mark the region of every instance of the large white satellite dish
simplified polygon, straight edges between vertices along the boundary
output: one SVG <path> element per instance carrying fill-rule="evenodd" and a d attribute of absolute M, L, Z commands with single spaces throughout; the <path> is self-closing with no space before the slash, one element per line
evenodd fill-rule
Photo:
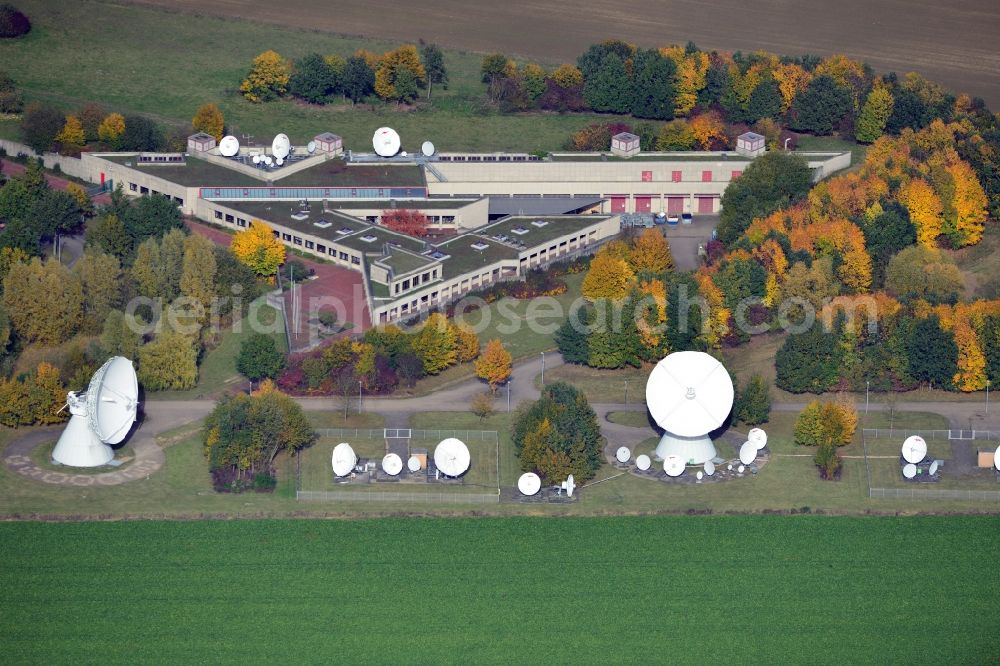
<path fill-rule="evenodd" d="M 314 153 L 317 147 L 316 141 L 312 140 L 314 141 L 309 141 L 306 147 L 307 151 L 307 153 L 312 154 Z"/>
<path fill-rule="evenodd" d="M 430 141 L 425 141 L 422 143 L 421 150 L 422 154 L 426 157 L 430 157 L 434 155 L 435 151 L 434 144 Z"/>
<path fill-rule="evenodd" d="M 916 476 L 917 472 L 916 464 L 909 463 L 903 467 L 903 476 L 907 479 L 912 479 Z"/>
<path fill-rule="evenodd" d="M 762 428 L 752 428 L 748 433 L 747 440 L 755 445 L 758 451 L 762 449 L 767 445 L 767 434 Z"/>
<path fill-rule="evenodd" d="M 95 467 L 107 464 L 114 458 L 114 453 L 110 446 L 124 440 L 136 419 L 138 404 L 138 385 L 135 371 L 130 360 L 117 356 L 109 359 L 92 377 L 85 394 L 67 393 L 67 403 L 71 416 L 52 453 L 52 459 L 59 464 L 76 467 Z"/>
<path fill-rule="evenodd" d="M 933 476 L 938 472 L 939 464 L 937 460 L 936 460 L 931 463 L 928 472 L 930 476 Z"/>
<path fill-rule="evenodd" d="M 649 377 L 646 387 L 646 400 L 650 413 L 665 432 L 656 449 L 656 454 L 660 459 L 673 455 L 693 464 L 701 464 L 717 456 L 715 446 L 707 435 L 722 425 L 732 409 L 734 393 L 731 376 L 718 360 L 702 352 L 683 351 L 669 354 L 656 365 Z"/>
<path fill-rule="evenodd" d="M 402 470 L 403 464 L 401 458 L 396 453 L 389 453 L 383 457 L 381 464 L 383 471 L 390 476 L 397 476 Z"/>
<path fill-rule="evenodd" d="M 906 462 L 915 464 L 920 462 L 927 456 L 927 445 L 924 439 L 916 434 L 907 438 L 902 445 L 902 455 Z"/>
<path fill-rule="evenodd" d="M 231 157 L 237 155 L 239 151 L 240 145 L 238 140 L 235 136 L 227 135 L 219 142 L 219 149 L 221 154 L 226 157 Z"/>
<path fill-rule="evenodd" d="M 994 454 L 994 467 L 998 470 L 1000 470 L 1000 447 L 999 445 Z"/>
<path fill-rule="evenodd" d="M 706 461 L 704 465 L 704 471 L 707 476 L 713 476 L 716 470 L 715 465 L 712 461 Z"/>
<path fill-rule="evenodd" d="M 636 464 L 637 468 L 641 471 L 647 471 L 651 465 L 651 461 L 650 457 L 644 454 L 640 454 L 636 459 Z"/>
<path fill-rule="evenodd" d="M 338 477 L 344 477 L 351 473 L 357 463 L 357 455 L 349 443 L 340 443 L 333 448 L 332 457 L 332 466 L 334 474 Z"/>
<path fill-rule="evenodd" d="M 566 491 L 568 497 L 572 497 L 575 489 L 577 487 L 575 483 L 574 477 L 571 473 L 561 485 L 561 488 Z"/>
<path fill-rule="evenodd" d="M 623 446 L 617 449 L 616 454 L 616 460 L 621 463 L 627 463 L 632 455 L 630 451 L 627 447 Z"/>
<path fill-rule="evenodd" d="M 757 448 L 754 443 L 747 441 L 741 447 L 739 454 L 740 461 L 745 465 L 748 465 L 752 463 L 756 457 L 757 453 Z"/>
<path fill-rule="evenodd" d="M 676 477 L 681 475 L 685 470 L 685 461 L 677 456 L 669 455 L 664 459 L 663 466 L 664 472 L 671 477 Z"/>
<path fill-rule="evenodd" d="M 392 157 L 398 153 L 401 145 L 400 138 L 397 132 L 391 128 L 385 127 L 377 129 L 373 137 L 373 147 L 376 153 L 382 157 Z"/>
<path fill-rule="evenodd" d="M 455 438 L 447 438 L 438 444 L 434 452 L 434 464 L 445 476 L 456 477 L 460 476 L 468 470 L 471 460 L 470 452 L 463 442 Z"/>
<path fill-rule="evenodd" d="M 420 460 L 417 456 L 410 456 L 407 462 L 407 466 L 408 470 L 412 473 L 416 473 L 421 469 L 421 465 Z"/>
<path fill-rule="evenodd" d="M 283 133 L 279 133 L 274 138 L 272 142 L 271 152 L 274 157 L 282 160 L 289 155 L 291 148 L 290 140 L 288 136 Z"/>
<path fill-rule="evenodd" d="M 524 495 L 529 496 L 535 495 L 541 489 L 541 479 L 537 474 L 530 472 L 521 475 L 518 480 L 517 485 L 519 492 Z"/>

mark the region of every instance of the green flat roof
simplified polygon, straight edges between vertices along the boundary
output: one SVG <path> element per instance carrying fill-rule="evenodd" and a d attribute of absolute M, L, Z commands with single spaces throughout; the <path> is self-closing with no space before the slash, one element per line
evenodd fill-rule
<path fill-rule="evenodd" d="M 385 243 L 391 243 L 420 254 L 427 246 L 420 240 L 404 235 L 392 232 L 383 228 L 367 224 L 363 230 L 349 236 L 342 236 L 334 240 L 340 245 L 366 253 L 381 254 Z M 362 240 L 362 237 L 374 237 L 374 240 L 368 241 Z M 330 230 L 337 229 L 336 223 Z"/>
<path fill-rule="evenodd" d="M 265 182 L 231 169 L 194 157 L 188 157 L 185 164 L 139 164 L 136 155 L 101 155 L 103 159 L 122 165 L 140 172 L 159 177 L 185 187 L 220 186 L 263 186 Z"/>
<path fill-rule="evenodd" d="M 436 263 L 432 258 L 394 249 L 388 256 L 375 259 L 373 263 L 377 263 L 389 266 L 393 271 L 395 276 L 400 276 Z"/>
<path fill-rule="evenodd" d="M 444 279 L 449 279 L 505 259 L 516 260 L 518 256 L 518 250 L 514 248 L 477 234 L 462 234 L 437 246 L 441 250 L 451 256 L 442 260 L 442 271 Z M 475 250 L 470 246 L 474 243 L 485 243 L 488 247 L 482 250 Z"/>
<path fill-rule="evenodd" d="M 555 238 L 583 229 L 608 219 L 607 215 L 584 214 L 584 215 L 550 216 L 511 216 L 476 230 L 478 234 L 487 237 L 498 235 L 504 235 L 511 241 L 519 241 L 525 245 L 525 249 L 544 244 Z M 512 231 L 516 228 L 526 229 L 527 233 L 517 234 Z M 546 222 L 545 226 L 540 227 L 533 225 L 537 221 Z"/>

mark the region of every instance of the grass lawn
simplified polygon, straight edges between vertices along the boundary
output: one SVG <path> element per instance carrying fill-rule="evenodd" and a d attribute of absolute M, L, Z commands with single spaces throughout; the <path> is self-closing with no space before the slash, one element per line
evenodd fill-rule
<path fill-rule="evenodd" d="M 993 517 L 670 516 L 569 519 L 391 519 L 375 521 L 130 522 L 62 524 L 0 523 L 0 621 L 5 627 L 5 654 L 15 663 L 76 663 L 100 657 L 101 663 L 246 663 L 248 654 L 260 662 L 309 663 L 321 655 L 370 655 L 360 660 L 384 663 L 510 663 L 514 654 L 532 663 L 602 663 L 612 649 L 617 663 L 662 663 L 666 640 L 673 662 L 759 663 L 779 659 L 786 663 L 990 663 L 1000 656 L 994 636 L 998 578 L 973 575 L 1000 546 L 1000 519 Z M 375 631 L 392 634 L 392 640 L 378 640 Z M 123 627 L 121 618 L 143 618 Z"/>
<path fill-rule="evenodd" d="M 609 413 L 605 416 L 609 422 L 636 428 L 653 428 L 654 424 L 648 411 L 614 411 Z"/>
<path fill-rule="evenodd" d="M 805 151 L 850 151 L 852 155 L 851 166 L 850 170 L 855 170 L 865 161 L 868 147 L 857 143 L 852 140 L 847 140 L 832 136 L 820 136 L 800 135 L 798 142 L 798 150 Z M 841 174 L 846 172 L 837 172 Z"/>
<path fill-rule="evenodd" d="M 591 403 L 626 403 L 626 381 L 627 383 L 627 400 L 628 404 L 645 402 L 645 384 L 653 366 L 615 370 L 598 369 L 568 363 L 546 371 L 546 383 L 557 381 L 569 382 L 582 391 Z M 540 386 L 540 378 L 535 378 L 536 386 Z"/>

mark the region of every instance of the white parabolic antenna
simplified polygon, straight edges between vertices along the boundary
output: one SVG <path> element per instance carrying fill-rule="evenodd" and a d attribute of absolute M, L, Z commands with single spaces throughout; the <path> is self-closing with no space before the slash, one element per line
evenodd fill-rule
<path fill-rule="evenodd" d="M 636 464 L 637 468 L 641 471 L 645 471 L 649 469 L 651 465 L 651 461 L 650 457 L 644 454 L 640 454 L 636 459 Z"/>
<path fill-rule="evenodd" d="M 264 161 L 267 166 L 271 166 L 273 162 L 273 158 L 270 156 L 264 156 Z"/>
<path fill-rule="evenodd" d="M 903 474 L 905 478 L 910 479 L 915 478 L 917 471 L 916 464 L 910 463 L 905 465 L 903 469 Z"/>
<path fill-rule="evenodd" d="M 471 460 L 470 452 L 463 442 L 455 438 L 447 438 L 438 444 L 434 452 L 434 464 L 445 476 L 456 477 L 460 476 L 468 470 Z"/>
<path fill-rule="evenodd" d="M 282 166 L 284 162 L 284 159 L 280 157 L 274 159 L 277 166 Z"/>
<path fill-rule="evenodd" d="M 902 445 L 902 455 L 906 462 L 915 464 L 920 462 L 927 456 L 927 445 L 924 439 L 919 436 L 915 435 L 907 438 Z"/>
<path fill-rule="evenodd" d="M 743 474 L 745 470 L 745 466 L 741 464 L 738 468 L 737 470 L 738 474 Z"/>
<path fill-rule="evenodd" d="M 138 385 L 135 371 L 130 360 L 117 356 L 109 359 L 92 377 L 85 394 L 68 393 L 67 400 L 71 418 L 53 450 L 52 457 L 55 462 L 72 467 L 94 467 L 108 464 L 114 457 L 114 451 L 109 447 L 124 440 L 136 419 L 138 403 Z"/>
<path fill-rule="evenodd" d="M 334 474 L 338 477 L 342 477 L 351 473 L 357 463 L 357 456 L 350 444 L 346 443 L 340 443 L 333 448 L 332 457 L 332 466 Z"/>
<path fill-rule="evenodd" d="M 421 150 L 422 154 L 426 157 L 430 157 L 434 155 L 435 151 L 434 144 L 430 141 L 425 141 L 422 143 Z"/>
<path fill-rule="evenodd" d="M 231 135 L 227 135 L 219 142 L 219 149 L 221 154 L 226 157 L 231 157 L 236 155 L 239 151 L 240 146 L 237 138 Z"/>
<path fill-rule="evenodd" d="M 375 131 L 373 138 L 373 147 L 376 153 L 382 157 L 392 157 L 398 153 L 401 145 L 400 138 L 397 132 L 391 128 L 386 127 L 382 127 Z"/>
<path fill-rule="evenodd" d="M 261 156 L 258 154 L 256 154 L 252 156 L 252 162 L 255 164 L 259 164 L 261 161 Z"/>
<path fill-rule="evenodd" d="M 309 154 L 313 154 L 315 151 L 317 146 L 315 141 L 309 141 L 306 148 Z"/>
<path fill-rule="evenodd" d="M 656 365 L 649 377 L 646 387 L 646 400 L 651 416 L 665 431 L 656 449 L 656 455 L 664 460 L 671 454 L 691 464 L 701 464 L 717 456 L 715 446 L 707 435 L 724 423 L 732 408 L 734 393 L 731 377 L 726 369 L 718 360 L 703 352 L 683 351 L 669 354 Z"/>
<path fill-rule="evenodd" d="M 715 472 L 715 464 L 711 461 L 707 461 L 704 465 L 704 471 L 707 476 L 712 476 Z"/>
<path fill-rule="evenodd" d="M 289 155 L 291 148 L 290 140 L 288 136 L 283 133 L 279 133 L 273 138 L 271 151 L 273 156 L 278 159 L 283 159 Z"/>
<path fill-rule="evenodd" d="M 681 475 L 685 469 L 685 462 L 677 456 L 669 455 L 664 459 L 663 466 L 664 472 L 671 477 L 676 477 Z"/>
<path fill-rule="evenodd" d="M 757 452 L 757 448 L 754 443 L 747 441 L 741 447 L 739 454 L 740 461 L 745 465 L 748 465 L 752 463 L 756 457 Z"/>
<path fill-rule="evenodd" d="M 698 471 L 696 474 L 696 478 L 699 482 L 700 481 L 703 479 L 703 475 L 704 476 L 702 471 Z"/>
<path fill-rule="evenodd" d="M 561 488 L 566 491 L 568 497 L 572 497 L 575 489 L 577 487 L 575 483 L 574 477 L 571 473 L 561 485 Z"/>
<path fill-rule="evenodd" d="M 391 476 L 397 476 L 402 470 L 403 464 L 401 458 L 396 453 L 388 453 L 382 460 L 381 465 L 384 472 Z"/>
<path fill-rule="evenodd" d="M 767 445 L 767 434 L 762 428 L 752 428 L 748 433 L 747 440 L 755 445 L 758 451 L 762 449 Z"/>
<path fill-rule="evenodd" d="M 939 465 L 937 460 L 936 460 L 931 463 L 929 470 L 929 476 L 933 476 L 937 473 Z"/>
<path fill-rule="evenodd" d="M 616 457 L 617 461 L 621 463 L 625 463 L 629 461 L 631 454 L 630 450 L 627 447 L 623 446 L 617 449 L 616 453 Z"/>
<path fill-rule="evenodd" d="M 421 468 L 420 459 L 415 456 L 410 456 L 407 462 L 407 466 L 408 470 L 412 473 L 418 472 Z"/>
<path fill-rule="evenodd" d="M 524 495 L 529 496 L 535 495 L 540 490 L 541 484 L 540 478 L 537 474 L 530 472 L 521 475 L 518 480 L 517 485 L 519 492 Z"/>
<path fill-rule="evenodd" d="M 994 467 L 998 470 L 1000 470 L 1000 447 L 999 445 L 994 454 Z"/>

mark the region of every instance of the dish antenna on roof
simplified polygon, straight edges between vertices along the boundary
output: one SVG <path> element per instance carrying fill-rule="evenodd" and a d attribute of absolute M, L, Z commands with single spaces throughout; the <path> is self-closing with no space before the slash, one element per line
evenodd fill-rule
<path fill-rule="evenodd" d="M 434 452 L 434 464 L 445 476 L 456 477 L 460 476 L 468 470 L 471 460 L 470 452 L 463 442 L 455 438 L 447 438 L 438 444 Z"/>
<path fill-rule="evenodd" d="M 258 154 L 254 154 L 252 157 L 252 162 L 255 164 L 259 164 L 261 161 L 261 156 Z"/>
<path fill-rule="evenodd" d="M 930 476 L 934 476 L 938 472 L 939 464 L 937 460 L 936 460 L 931 463 L 928 472 Z"/>
<path fill-rule="evenodd" d="M 916 434 L 907 438 L 902 445 L 902 455 L 906 462 L 915 464 L 920 462 L 927 456 L 927 445 L 924 439 Z"/>
<path fill-rule="evenodd" d="M 999 445 L 994 454 L 994 467 L 998 470 L 1000 470 L 1000 447 Z"/>
<path fill-rule="evenodd" d="M 219 149 L 222 156 L 227 157 L 231 157 L 237 155 L 239 151 L 240 145 L 238 140 L 235 136 L 227 135 L 219 142 Z"/>
<path fill-rule="evenodd" d="M 752 463 L 756 457 L 758 449 L 754 443 L 747 441 L 741 447 L 739 454 L 740 461 L 745 465 L 748 465 Z"/>
<path fill-rule="evenodd" d="M 377 129 L 373 137 L 373 147 L 376 153 L 382 157 L 392 157 L 398 153 L 401 145 L 400 138 L 397 132 L 391 128 L 387 127 Z"/>
<path fill-rule="evenodd" d="M 138 384 L 132 362 L 124 357 L 117 356 L 109 359 L 94 374 L 85 393 L 68 392 L 67 403 L 71 416 L 52 453 L 52 458 L 55 462 L 72 467 L 95 467 L 107 464 L 114 458 L 114 451 L 109 447 L 124 440 L 136 419 L 138 404 Z"/>
<path fill-rule="evenodd" d="M 291 148 L 290 140 L 288 136 L 283 133 L 279 133 L 273 138 L 271 150 L 273 156 L 278 159 L 283 159 L 289 155 Z"/>
<path fill-rule="evenodd" d="M 307 153 L 312 154 L 315 152 L 317 145 L 315 141 L 313 140 L 314 141 L 309 141 L 306 147 Z"/>
<path fill-rule="evenodd" d="M 766 446 L 767 440 L 767 434 L 762 428 L 752 428 L 748 433 L 747 440 L 755 445 L 757 450 L 761 450 Z"/>
<path fill-rule="evenodd" d="M 670 454 L 694 464 L 701 464 L 716 457 L 716 448 L 707 434 L 721 426 L 732 408 L 734 392 L 731 376 L 718 360 L 703 352 L 682 351 L 669 354 L 656 365 L 649 377 L 646 388 L 646 401 L 652 417 L 665 431 L 656 449 L 656 456 L 666 459 Z"/>
<path fill-rule="evenodd" d="M 917 473 L 917 469 L 916 465 L 912 463 L 907 463 L 903 468 L 903 476 L 907 479 L 913 479 Z"/>
<path fill-rule="evenodd" d="M 541 483 L 540 477 L 534 473 L 529 472 L 521 475 L 518 480 L 517 486 L 520 493 L 527 496 L 534 496 L 540 489 Z"/>
<path fill-rule="evenodd" d="M 715 464 L 711 461 L 706 461 L 704 465 L 704 471 L 707 476 L 713 476 L 715 472 Z"/>
<path fill-rule="evenodd" d="M 627 463 L 631 456 L 630 450 L 626 447 L 622 446 L 617 449 L 616 454 L 616 458 L 618 462 L 623 463 Z"/>
<path fill-rule="evenodd" d="M 560 485 L 561 489 L 566 491 L 568 497 L 572 497 L 576 486 L 574 478 L 571 473 L 564 482 Z"/>
<path fill-rule="evenodd" d="M 274 159 L 277 166 L 282 166 L 284 162 L 284 159 L 279 157 L 279 158 Z"/>
<path fill-rule="evenodd" d="M 381 467 L 385 473 L 391 476 L 397 476 L 402 470 L 403 464 L 401 458 L 396 453 L 390 453 L 382 458 Z"/>
<path fill-rule="evenodd" d="M 435 145 L 430 141 L 425 141 L 422 143 L 421 150 L 422 154 L 426 157 L 430 157 L 434 155 L 435 151 Z"/>
<path fill-rule="evenodd" d="M 340 443 L 333 448 L 332 457 L 332 467 L 334 474 L 338 477 L 343 477 L 351 473 L 357 463 L 357 456 L 350 444 L 346 443 Z"/>
<path fill-rule="evenodd" d="M 636 459 L 636 464 L 637 468 L 641 471 L 646 471 L 650 468 L 651 464 L 651 460 L 649 456 L 644 454 L 640 454 Z"/>
<path fill-rule="evenodd" d="M 417 456 L 410 456 L 407 462 L 407 466 L 408 470 L 412 473 L 416 473 L 421 469 L 421 465 L 420 460 Z"/>
<path fill-rule="evenodd" d="M 664 472 L 671 477 L 676 477 L 681 475 L 685 469 L 685 464 L 683 460 L 677 456 L 673 455 L 669 455 L 664 459 L 663 466 Z"/>
<path fill-rule="evenodd" d="M 271 166 L 273 163 L 273 159 L 272 157 L 268 155 L 269 156 L 264 156 L 264 161 L 267 166 Z"/>

